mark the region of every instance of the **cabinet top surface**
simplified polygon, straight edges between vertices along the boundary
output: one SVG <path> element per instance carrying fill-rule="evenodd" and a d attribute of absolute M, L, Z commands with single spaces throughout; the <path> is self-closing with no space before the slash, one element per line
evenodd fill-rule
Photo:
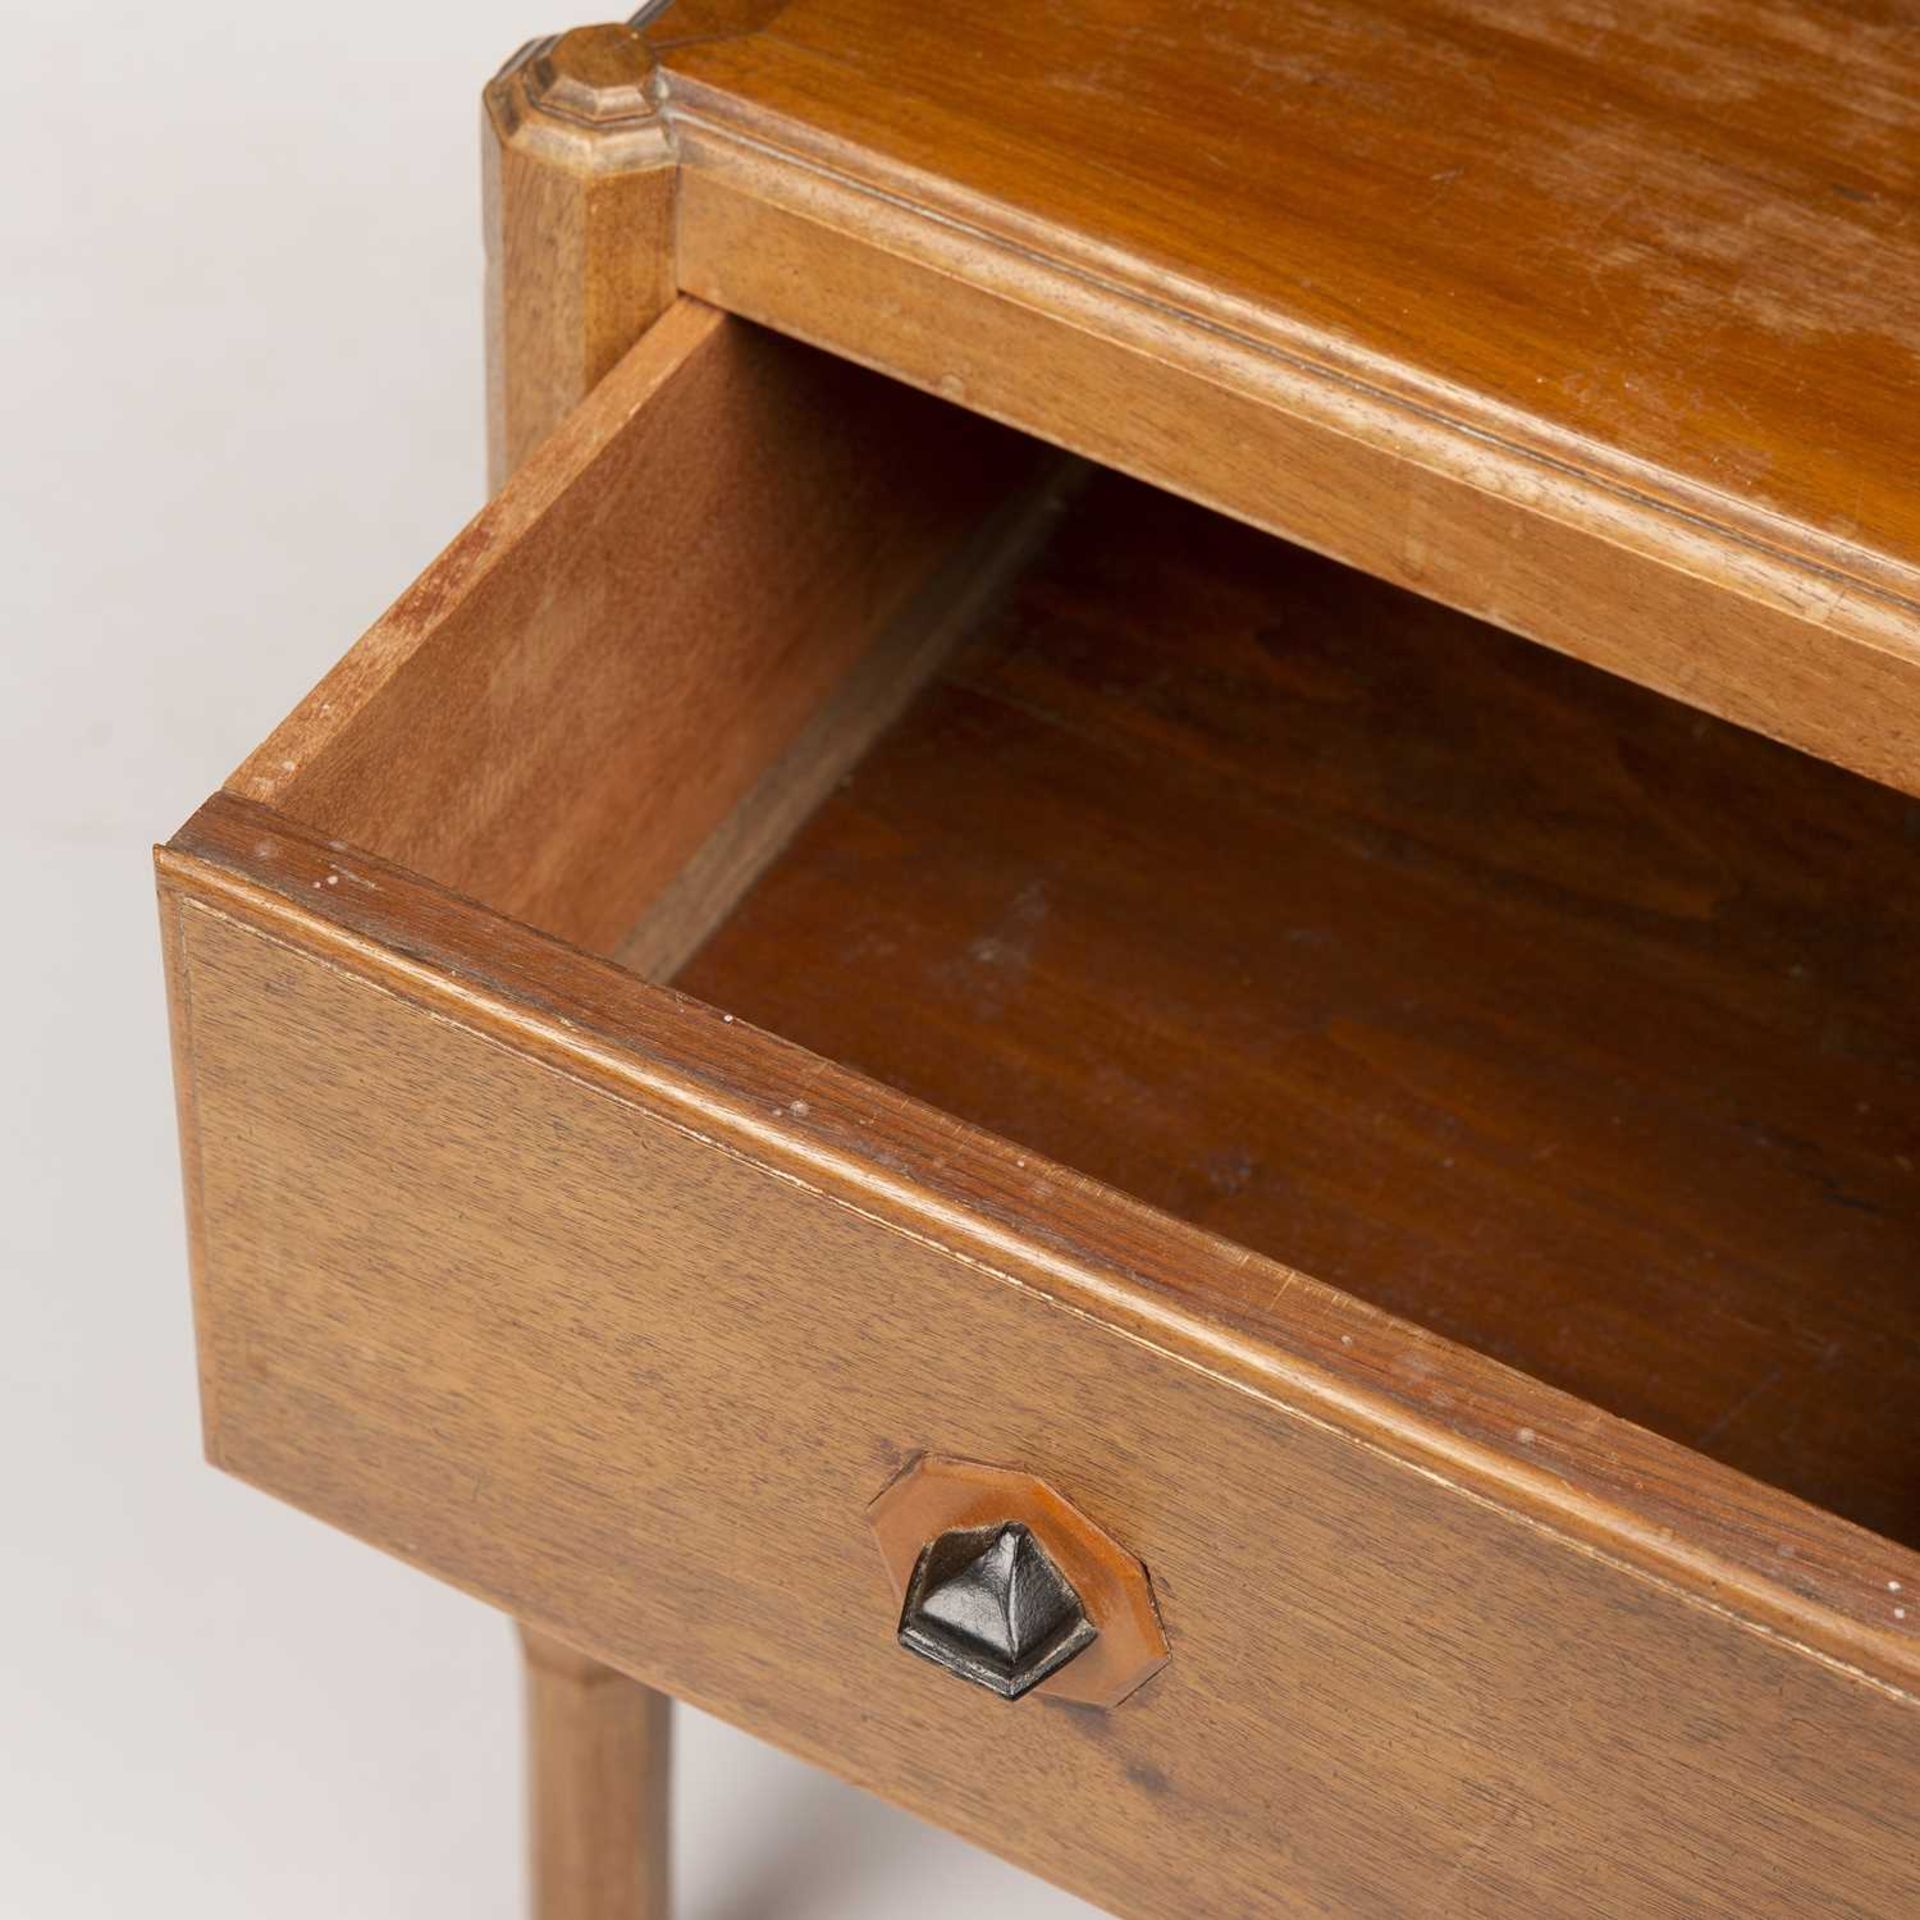
<path fill-rule="evenodd" d="M 961 200 L 960 212 L 1016 244 L 1392 397 L 1449 424 L 1714 521 L 1737 520 L 1751 540 L 1913 607 L 1920 570 L 1920 6 L 1900 0 L 1149 0 L 793 0 L 763 4 L 746 34 L 663 47 L 675 86 L 832 146 L 838 161 Z"/>

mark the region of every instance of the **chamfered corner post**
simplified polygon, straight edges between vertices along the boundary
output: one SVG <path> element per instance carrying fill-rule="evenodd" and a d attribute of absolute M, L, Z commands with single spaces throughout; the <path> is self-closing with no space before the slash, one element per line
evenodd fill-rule
<path fill-rule="evenodd" d="M 662 1695 L 523 1625 L 529 1777 L 530 1859 L 533 1920 L 668 1920 L 670 1891 L 670 1794 L 671 1700 Z"/>
<path fill-rule="evenodd" d="M 525 45 L 489 85 L 484 94 L 483 176 L 487 271 L 488 449 L 490 485 L 496 489 L 614 365 L 674 298 L 673 228 L 674 156 L 658 103 L 655 63 L 642 34 L 627 25 L 581 27 Z M 668 1920 L 671 1700 L 522 1625 L 533 1920 Z"/>
<path fill-rule="evenodd" d="M 671 138 L 659 108 L 658 72 L 644 34 L 629 25 L 580 27 L 524 46 L 485 90 L 483 138 L 486 243 L 490 482 L 496 489 L 615 363 L 672 300 L 675 169 Z"/>

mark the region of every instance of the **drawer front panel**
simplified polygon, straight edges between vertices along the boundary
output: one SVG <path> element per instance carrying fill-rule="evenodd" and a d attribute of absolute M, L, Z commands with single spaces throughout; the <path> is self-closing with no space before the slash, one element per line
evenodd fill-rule
<path fill-rule="evenodd" d="M 885 1794 L 1122 1913 L 1906 1913 L 1920 1907 L 1910 1799 L 1920 1748 L 1912 1702 L 1341 1430 L 1319 1411 L 1226 1377 L 1050 1290 L 1042 1263 L 987 1257 L 980 1223 L 928 1214 L 910 1231 L 879 1198 L 890 1143 L 875 1139 L 873 1205 L 790 1151 L 809 1109 L 805 1055 L 778 1105 L 701 1116 L 672 1059 L 445 968 L 389 951 L 179 858 L 167 878 L 210 1453 L 220 1465 L 644 1678 Z M 921 1450 L 1019 1465 L 1043 1476 L 1148 1564 L 1172 1649 L 1168 1666 L 1112 1712 L 992 1697 L 898 1650 L 890 1583 L 866 1522 L 866 1505 Z M 668 1025 L 720 1022 L 633 982 Z M 1051 1168 L 1035 1170 L 1030 1239 L 1046 1235 Z M 345 886 L 386 883 L 338 855 Z"/>

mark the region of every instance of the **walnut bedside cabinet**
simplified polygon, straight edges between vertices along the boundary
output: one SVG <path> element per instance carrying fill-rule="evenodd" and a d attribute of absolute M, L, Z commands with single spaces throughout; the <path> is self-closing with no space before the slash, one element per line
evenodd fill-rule
<path fill-rule="evenodd" d="M 540 1920 L 662 1920 L 669 1696 L 680 1695 L 1125 1915 L 1920 1915 L 1920 522 L 1920 32 L 1899 0 L 678 0 L 529 45 L 485 93 L 494 499 L 160 854 L 208 1454 L 220 1466 L 503 1608 L 526 1627 Z"/>

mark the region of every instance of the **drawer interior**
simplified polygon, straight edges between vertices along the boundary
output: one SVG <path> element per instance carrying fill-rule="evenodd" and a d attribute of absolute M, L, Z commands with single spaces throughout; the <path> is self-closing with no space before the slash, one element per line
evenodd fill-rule
<path fill-rule="evenodd" d="M 240 790 L 1268 1256 L 1278 1259 L 1893 1538 L 1920 1545 L 1920 1007 L 1920 804 L 1117 475 L 1080 473 L 957 409 L 683 303 L 614 379 L 627 387 L 562 433 L 469 537 L 238 777 Z"/>
<path fill-rule="evenodd" d="M 1082 492 L 1033 566 L 678 975 L 687 992 L 1894 1537 L 1920 1536 L 1920 1199 L 1920 804 L 1131 481 L 1101 474 Z"/>

